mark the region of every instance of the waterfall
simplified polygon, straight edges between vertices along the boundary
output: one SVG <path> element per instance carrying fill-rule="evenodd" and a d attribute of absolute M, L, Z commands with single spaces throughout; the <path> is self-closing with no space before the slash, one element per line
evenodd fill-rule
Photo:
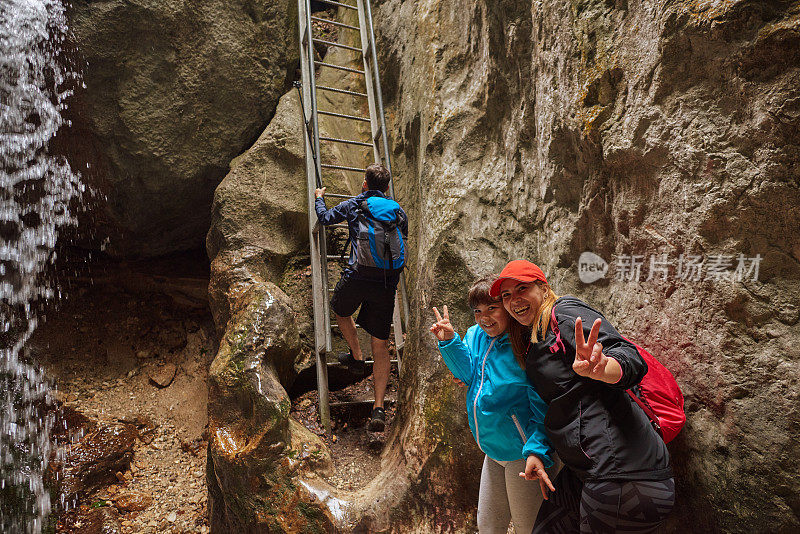
<path fill-rule="evenodd" d="M 53 396 L 49 383 L 39 366 L 24 357 L 24 347 L 37 325 L 36 309 L 54 295 L 54 287 L 43 278 L 46 270 L 55 260 L 55 246 L 60 230 L 76 224 L 74 211 L 82 196 L 83 186 L 64 158 L 50 154 L 47 146 L 65 122 L 62 113 L 78 77 L 60 58 L 67 31 L 64 9 L 59 0 L 0 0 L 0 492 L 0 533 L 40 533 L 52 506 L 43 479 L 51 451 L 50 434 L 54 419 Z"/>

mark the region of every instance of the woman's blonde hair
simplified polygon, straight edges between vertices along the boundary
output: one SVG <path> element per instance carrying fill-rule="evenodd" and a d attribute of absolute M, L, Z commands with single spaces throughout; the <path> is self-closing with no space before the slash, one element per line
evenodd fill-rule
<path fill-rule="evenodd" d="M 558 297 L 547 282 L 536 281 L 536 285 L 540 287 L 544 290 L 544 295 L 542 303 L 534 318 L 533 325 L 537 325 L 537 328 L 520 324 L 518 321 L 512 319 L 509 324 L 509 336 L 514 354 L 521 367 L 525 368 L 525 356 L 531 343 L 536 343 L 540 340 L 540 336 L 543 339 L 550 325 L 552 309 Z"/>

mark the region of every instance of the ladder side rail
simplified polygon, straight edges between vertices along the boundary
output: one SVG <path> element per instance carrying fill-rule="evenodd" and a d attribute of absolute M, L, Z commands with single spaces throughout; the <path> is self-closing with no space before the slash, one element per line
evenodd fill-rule
<path fill-rule="evenodd" d="M 308 29 L 308 38 L 305 44 L 306 48 L 309 67 L 309 86 L 311 110 L 310 120 L 312 125 L 316 171 L 321 180 L 322 175 L 321 162 L 320 139 L 315 72 L 315 63 L 313 41 L 313 29 L 311 15 L 310 0 L 305 0 L 306 4 L 305 16 Z M 316 225 L 319 242 L 320 253 L 322 294 L 326 296 L 323 300 L 325 343 L 325 351 L 329 353 L 332 349 L 332 341 L 329 302 L 327 298 L 329 281 L 329 275 L 327 261 L 327 247 L 325 231 L 321 225 Z M 311 202 L 310 209 L 315 205 Z M 325 185 L 320 183 L 319 187 Z"/>
<path fill-rule="evenodd" d="M 316 173 L 319 169 L 319 156 L 315 163 L 313 155 L 320 152 L 313 152 L 314 148 L 306 132 L 303 132 L 306 166 L 309 225 L 309 241 L 312 278 L 312 296 L 314 312 L 314 337 L 317 385 L 319 396 L 319 404 L 320 418 L 327 432 L 331 431 L 327 365 L 324 358 L 331 329 L 326 328 L 327 306 L 327 292 L 321 266 L 325 256 L 324 239 L 324 232 L 318 222 L 315 209 L 315 196 L 314 191 L 317 186 L 316 177 L 321 175 Z M 311 43 L 310 4 L 309 0 L 298 0 L 298 9 L 301 55 L 301 75 L 303 88 L 301 105 L 304 111 L 311 110 L 313 101 L 311 88 L 314 84 L 313 55 L 313 47 Z M 307 37 L 304 42 L 304 32 Z"/>
<path fill-rule="evenodd" d="M 375 79 L 376 97 L 376 105 L 380 121 L 381 133 L 383 148 L 385 156 L 386 166 L 392 177 L 390 155 L 381 88 L 373 24 L 370 4 L 370 0 L 359 0 L 359 2 L 363 2 L 366 10 L 365 16 L 368 26 L 368 31 L 369 47 L 371 50 L 371 56 L 374 67 L 373 74 Z M 403 318 L 407 327 L 410 323 L 410 313 L 404 272 L 400 275 L 399 291 L 399 295 L 403 311 Z M 390 181 L 390 194 L 394 199 L 393 177 Z"/>
<path fill-rule="evenodd" d="M 365 0 L 357 0 L 361 45 L 362 57 L 364 68 L 364 77 L 369 110 L 371 136 L 371 143 L 373 151 L 373 161 L 377 163 L 383 163 L 381 155 L 380 147 L 376 138 L 379 131 L 379 124 L 378 111 L 376 103 L 376 94 L 374 84 L 373 66 L 370 61 L 369 49 L 371 45 L 369 40 L 367 12 L 365 6 Z M 392 187 L 390 181 L 390 196 L 392 193 Z"/>
<path fill-rule="evenodd" d="M 367 34 L 365 37 L 368 42 L 369 54 L 372 64 L 371 74 L 373 78 L 375 104 L 377 113 L 377 118 L 379 122 L 378 126 L 381 132 L 381 139 L 383 151 L 385 158 L 384 164 L 389 171 L 391 177 L 391 166 L 387 133 L 385 119 L 377 55 L 373 24 L 370 4 L 370 0 L 358 0 L 360 4 L 363 2 L 365 12 L 366 26 L 365 30 Z M 390 182 L 390 195 L 394 196 L 393 179 Z M 365 57 L 365 63 L 367 63 L 367 58 Z"/>

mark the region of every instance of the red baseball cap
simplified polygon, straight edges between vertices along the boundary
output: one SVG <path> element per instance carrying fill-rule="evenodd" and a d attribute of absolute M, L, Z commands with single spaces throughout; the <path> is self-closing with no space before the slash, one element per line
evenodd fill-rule
<path fill-rule="evenodd" d="M 537 265 L 525 260 L 512 260 L 503 269 L 496 280 L 492 285 L 490 289 L 490 296 L 494 298 L 498 297 L 500 293 L 500 287 L 505 279 L 511 279 L 523 282 L 531 282 L 539 280 L 548 283 L 543 272 Z"/>

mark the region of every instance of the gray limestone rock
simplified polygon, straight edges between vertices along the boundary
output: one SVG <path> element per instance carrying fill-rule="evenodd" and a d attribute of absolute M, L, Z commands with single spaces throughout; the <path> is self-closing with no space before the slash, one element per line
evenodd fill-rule
<path fill-rule="evenodd" d="M 676 532 L 788 532 L 800 529 L 800 432 L 797 345 L 800 333 L 795 304 L 800 298 L 800 135 L 800 12 L 796 2 L 741 1 L 719 2 L 641 2 L 586 0 L 567 2 L 434 2 L 382 1 L 375 15 L 400 202 L 411 207 L 411 309 L 417 311 L 409 340 L 420 370 L 436 365 L 437 356 L 425 331 L 430 305 L 450 304 L 461 331 L 468 325 L 464 295 L 471 277 L 500 269 L 507 260 L 525 257 L 541 265 L 558 294 L 574 293 L 604 312 L 620 330 L 647 347 L 673 371 L 685 393 L 689 424 L 672 446 L 679 499 L 666 530 Z M 588 285 L 579 281 L 578 258 L 587 250 L 610 262 L 608 275 Z M 706 258 L 700 281 L 678 275 L 680 255 Z M 739 256 L 761 259 L 758 279 L 734 277 Z M 473 462 L 459 485 L 474 489 L 480 465 Z M 640 280 L 624 268 L 634 254 L 642 260 Z M 411 409 L 410 419 L 425 418 L 425 402 Z M 717 277 L 712 266 L 727 261 L 727 277 Z M 656 263 L 649 281 L 651 256 L 668 264 Z"/>
<path fill-rule="evenodd" d="M 82 72 L 87 89 L 78 91 L 72 107 L 77 169 L 107 197 L 105 215 L 96 214 L 94 219 L 111 233 L 109 251 L 119 256 L 154 255 L 201 247 L 209 225 L 213 191 L 226 173 L 230 160 L 250 146 L 271 118 L 280 95 L 285 91 L 298 53 L 296 43 L 296 4 L 287 0 L 249 0 L 239 3 L 186 0 L 106 0 L 98 2 L 72 2 L 68 18 L 80 57 L 86 62 Z"/>

